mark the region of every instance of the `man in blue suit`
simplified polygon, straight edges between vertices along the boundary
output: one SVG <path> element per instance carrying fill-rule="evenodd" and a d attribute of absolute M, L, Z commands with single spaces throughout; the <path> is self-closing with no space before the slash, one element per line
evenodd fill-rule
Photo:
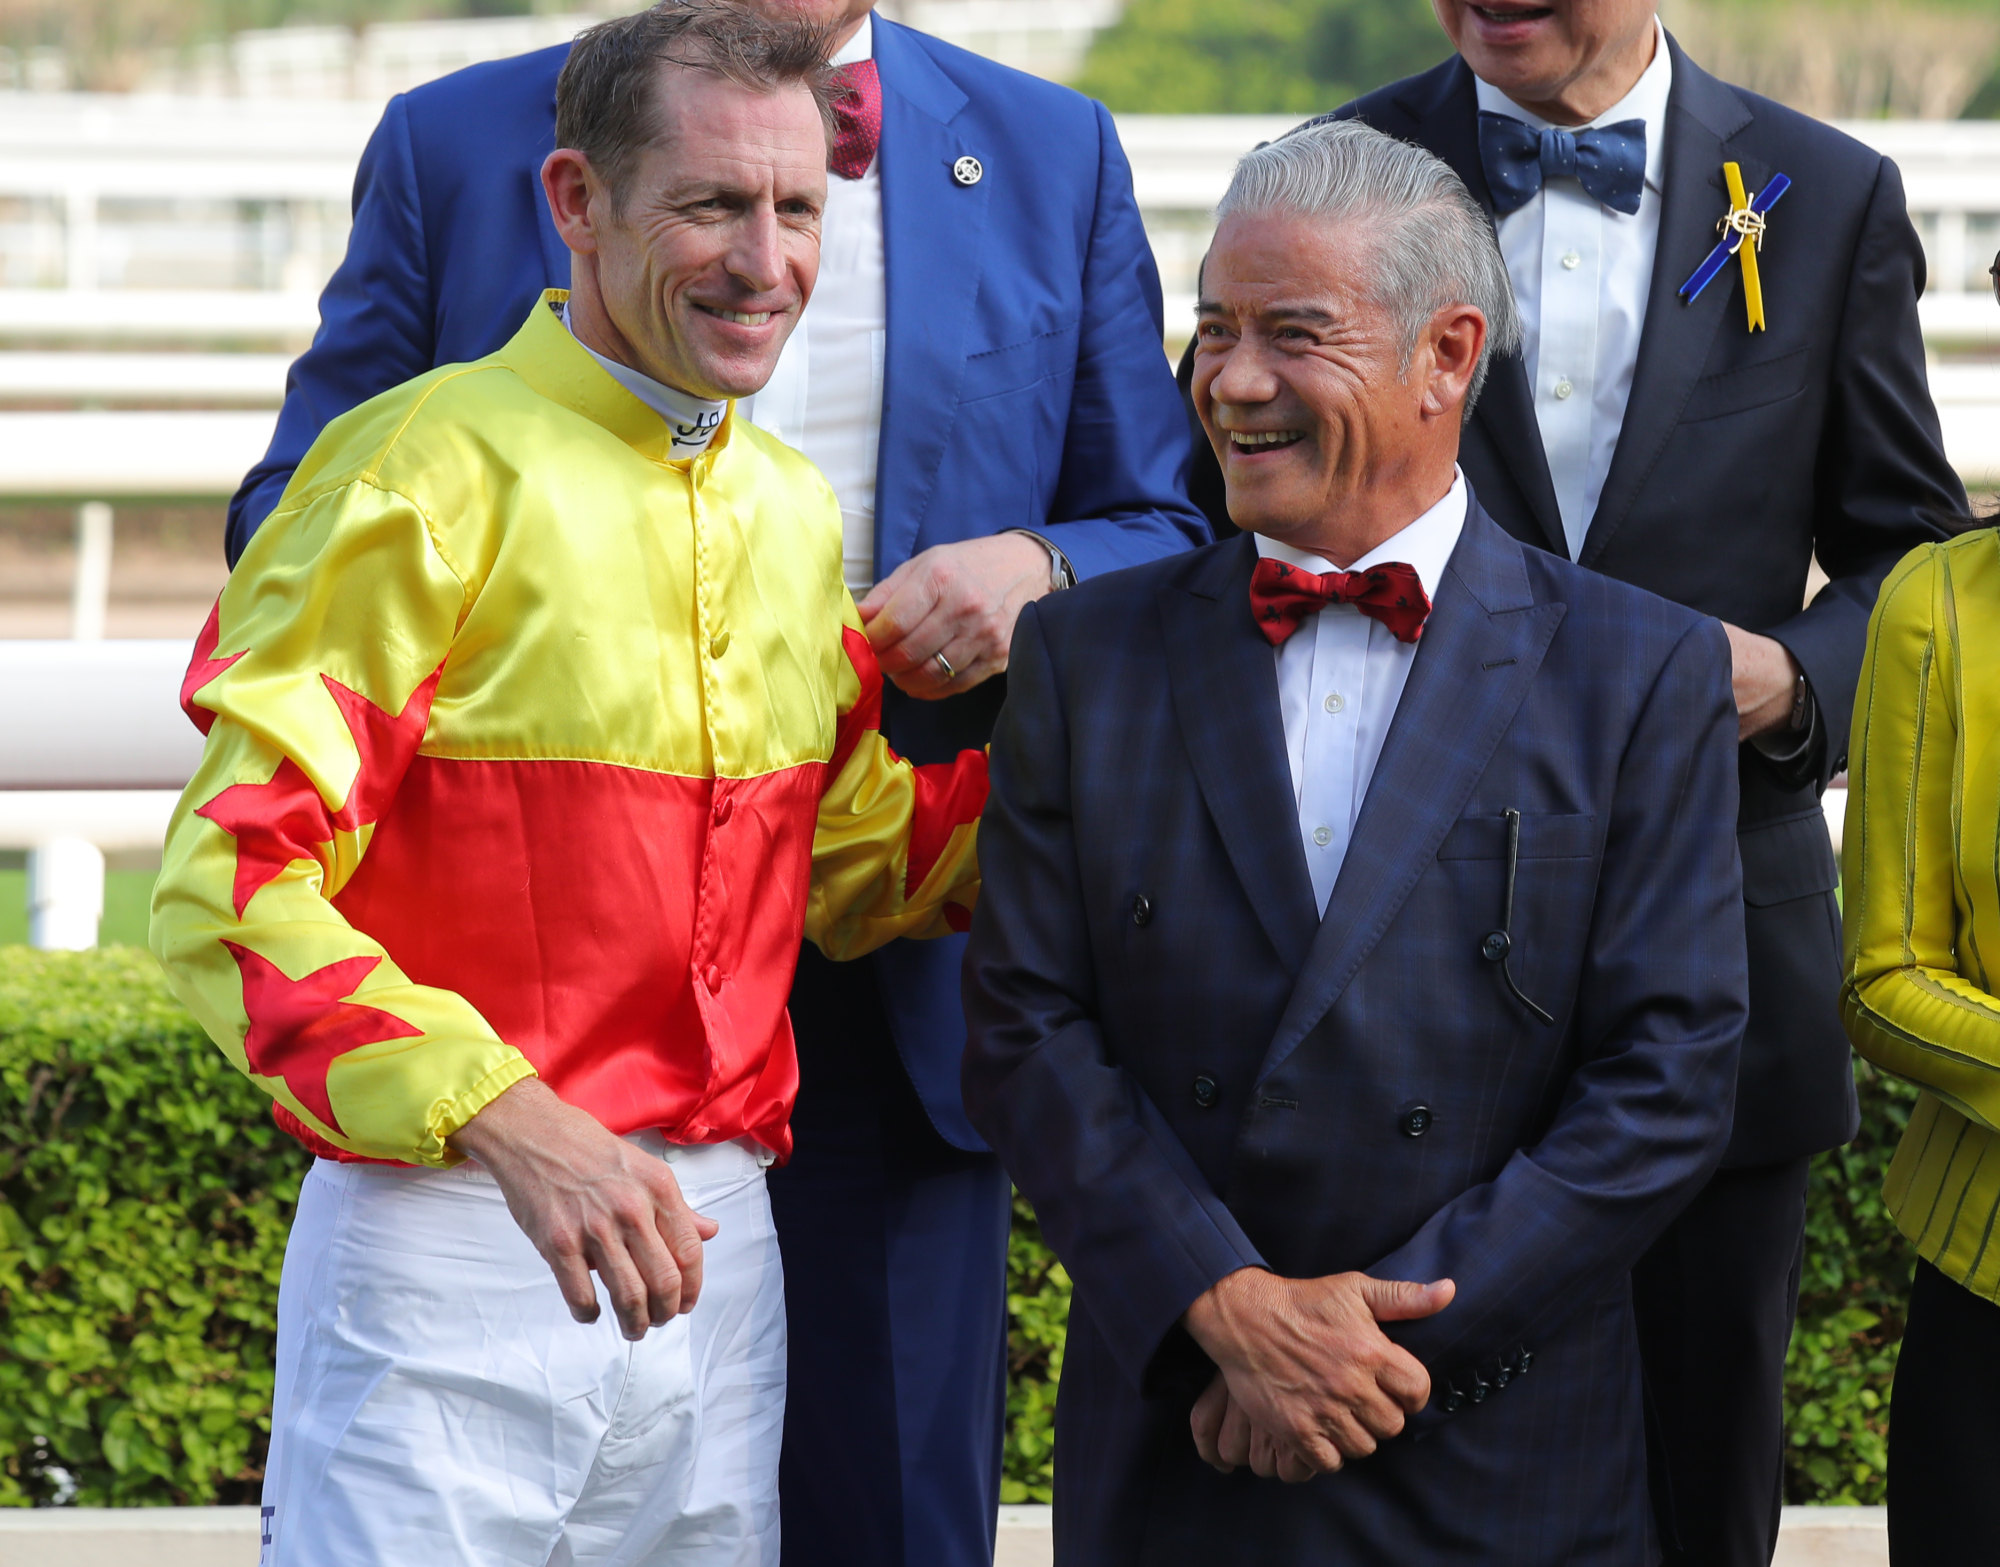
<path fill-rule="evenodd" d="M 764 0 L 764 9 L 828 23 L 850 88 L 837 129 L 817 293 L 770 384 L 743 412 L 800 448 L 829 475 L 843 512 L 849 578 L 887 674 L 884 732 L 903 755 L 928 762 L 986 742 L 1003 694 L 1007 647 L 1021 605 L 1075 580 L 1180 551 L 1209 536 L 1184 492 L 1190 437 L 1163 354 L 1160 288 L 1110 118 L 1098 104 L 870 15 L 871 0 Z M 792 1004 L 801 1068 L 794 1162 L 771 1181 L 790 1301 L 791 1375 L 781 1484 L 786 1561 L 957 1567 L 991 1560 L 1004 1410 L 1006 1174 L 967 1121 L 959 1092 L 961 939 L 895 946 L 852 966 L 804 953 Z M 322 330 L 293 369 L 273 445 L 230 506 L 231 559 L 275 504 L 292 470 L 325 423 L 377 392 L 440 364 L 482 357 L 509 338 L 544 288 L 567 286 L 570 263 L 540 194 L 539 167 L 553 147 L 554 85 L 566 48 L 461 71 L 392 100 L 361 161 L 348 254 L 322 296 Z"/>
<path fill-rule="evenodd" d="M 981 833 L 985 883 L 967 967 L 967 1099 L 1075 1280 L 1056 1443 L 1056 1561 L 1076 1567 L 1302 1562 L 1628 1567 L 1655 1559 L 1629 1269 L 1722 1157 L 1747 1003 L 1729 650 L 1719 623 L 1516 542 L 1486 514 L 1455 464 L 1463 413 L 1521 330 L 1492 228 L 1459 179 L 1430 153 L 1353 122 L 1301 129 L 1240 165 L 1203 273 L 1193 397 L 1246 536 L 1094 584 L 1021 616 Z"/>

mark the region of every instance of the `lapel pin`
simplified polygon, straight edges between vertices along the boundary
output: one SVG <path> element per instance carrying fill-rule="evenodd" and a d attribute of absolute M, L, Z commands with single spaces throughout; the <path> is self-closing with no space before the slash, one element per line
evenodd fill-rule
<path fill-rule="evenodd" d="M 970 187 L 979 183 L 983 177 L 983 166 L 979 158 L 969 155 L 959 157 L 952 167 L 952 177 L 961 186 Z"/>
<path fill-rule="evenodd" d="M 1722 239 L 1679 290 L 1680 299 L 1690 304 L 1721 271 L 1731 257 L 1740 255 L 1749 332 L 1766 330 L 1757 254 L 1761 248 L 1769 212 L 1792 185 L 1789 176 L 1776 173 L 1754 200 L 1748 196 L 1738 163 L 1731 161 L 1722 166 L 1731 199 L 1731 210 L 1717 224 Z"/>

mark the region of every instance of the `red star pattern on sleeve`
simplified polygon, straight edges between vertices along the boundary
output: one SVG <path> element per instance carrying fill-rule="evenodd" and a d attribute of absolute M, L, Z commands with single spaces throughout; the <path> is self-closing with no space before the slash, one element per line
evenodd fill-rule
<path fill-rule="evenodd" d="M 864 633 L 851 627 L 842 627 L 843 650 L 859 682 L 860 690 L 857 701 L 837 725 L 835 747 L 825 775 L 828 783 L 839 776 L 862 737 L 869 731 L 879 730 L 883 706 L 883 678 L 873 650 Z"/>
<path fill-rule="evenodd" d="M 439 666 L 394 716 L 329 676 L 320 677 L 335 700 L 355 742 L 361 763 L 344 804 L 330 811 L 309 778 L 289 757 L 283 760 L 268 783 L 231 785 L 196 811 L 238 839 L 238 860 L 233 890 L 234 910 L 240 920 L 253 895 L 297 860 L 316 857 L 317 846 L 331 842 L 336 830 L 354 831 L 381 818 L 421 741 L 443 666 Z"/>
<path fill-rule="evenodd" d="M 281 1078 L 295 1097 L 325 1125 L 342 1131 L 330 1102 L 326 1075 L 334 1058 L 366 1044 L 421 1036 L 422 1031 L 387 1012 L 345 1000 L 383 960 L 365 955 L 339 961 L 292 980 L 266 958 L 236 943 L 224 941 L 242 975 L 244 1005 L 250 1024 L 243 1044 L 250 1069 L 261 1076 Z"/>
<path fill-rule="evenodd" d="M 362 762 L 345 803 L 333 817 L 336 825 L 349 831 L 380 820 L 422 740 L 442 670 L 442 664 L 413 692 L 401 711 L 394 715 L 324 674 L 320 677 L 332 694 L 355 741 Z"/>
<path fill-rule="evenodd" d="M 984 808 L 989 785 L 985 753 L 967 751 L 956 762 L 914 767 L 915 797 L 905 877 L 906 895 L 912 897 L 946 850 L 956 827 L 976 821 Z M 837 726 L 835 747 L 826 775 L 828 783 L 838 776 L 864 735 L 880 729 L 884 679 L 870 643 L 861 631 L 843 627 L 843 647 L 860 685 L 859 698 Z M 969 928 L 969 913 L 957 904 L 945 904 L 945 919 L 950 928 L 961 933 Z"/>
<path fill-rule="evenodd" d="M 234 911 L 239 920 L 255 893 L 277 877 L 295 860 L 315 857 L 316 846 L 333 840 L 330 813 L 309 778 L 290 758 L 284 758 L 270 781 L 262 784 L 236 784 L 225 789 L 195 812 L 237 838 L 237 863 L 233 887 Z"/>
<path fill-rule="evenodd" d="M 190 664 L 180 690 L 180 705 L 199 731 L 205 736 L 212 728 L 216 715 L 208 709 L 197 706 L 194 699 L 198 692 L 244 656 L 243 651 L 220 660 L 213 657 L 219 642 L 219 597 L 196 640 Z"/>

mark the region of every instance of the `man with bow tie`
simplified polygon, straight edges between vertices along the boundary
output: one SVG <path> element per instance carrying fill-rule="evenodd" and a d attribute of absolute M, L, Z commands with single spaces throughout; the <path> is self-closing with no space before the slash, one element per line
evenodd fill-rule
<path fill-rule="evenodd" d="M 822 468 L 840 504 L 846 577 L 887 676 L 881 729 L 902 756 L 927 764 L 985 744 L 1002 697 L 1009 636 L 1021 605 L 1079 579 L 1186 549 L 1209 534 L 1184 492 L 1190 440 L 1165 361 L 1159 284 L 1110 117 L 1098 104 L 872 15 L 872 0 L 742 0 L 828 27 L 843 78 L 816 293 L 767 387 L 740 410 Z M 1006 1175 L 966 1119 L 957 1082 L 964 1037 L 958 978 L 964 938 L 947 937 L 836 966 L 806 947 L 791 1002 L 801 1074 L 793 1162 L 770 1179 L 788 1291 L 792 1361 L 781 1488 L 787 1566 L 984 1567 L 992 1554 L 1004 1411 Z M 314 436 L 348 408 L 439 363 L 477 359 L 504 344 L 545 288 L 566 284 L 571 264 L 543 199 L 537 171 L 554 144 L 553 89 L 567 46 L 465 70 L 393 99 L 360 164 L 348 255 L 322 296 L 322 331 L 293 369 L 275 439 L 230 506 L 232 560 L 272 508 Z"/>
<path fill-rule="evenodd" d="M 1423 150 L 1350 122 L 1302 130 L 1245 157 L 1224 200 L 1198 307 L 1193 398 L 1245 536 L 1092 584 L 1023 612 L 996 739 L 968 977 L 967 1104 L 1016 1176 L 1075 1283 L 1055 1444 L 1057 1567 L 1347 1562 L 1628 1567 L 1651 1559 L 1642 1405 L 1629 1270 L 1722 1156 L 1746 1004 L 1728 643 L 1714 621 L 1526 546 L 1498 527 L 1458 459 L 1463 415 L 1521 330 L 1487 217 L 1447 166 Z"/>
<path fill-rule="evenodd" d="M 1521 352 L 1502 356 L 1466 431 L 1461 463 L 1495 520 L 1516 537 L 1720 619 L 1729 633 L 1741 742 L 1741 849 L 1752 994 L 1732 1140 L 1722 1170 L 1639 1266 L 1636 1296 L 1651 1404 L 1652 1480 L 1667 1562 L 1695 1567 L 1764 1567 L 1776 1545 L 1783 1457 L 1782 1376 L 1799 1286 L 1808 1159 L 1849 1139 L 1857 1123 L 1848 1049 L 1836 1008 L 1840 974 L 1835 868 L 1817 797 L 1842 770 L 1868 615 L 1889 566 L 1964 507 L 1928 391 L 1917 309 L 1925 267 L 1894 164 L 1839 132 L 1705 74 L 1658 24 L 1654 0 L 1434 0 L 1456 57 L 1336 111 L 1435 151 L 1491 214 L 1524 322 Z M 1198 455 L 1195 495 L 1224 534 L 1228 515 L 1214 463 Z M 1805 604 L 1814 561 L 1830 580 Z"/>

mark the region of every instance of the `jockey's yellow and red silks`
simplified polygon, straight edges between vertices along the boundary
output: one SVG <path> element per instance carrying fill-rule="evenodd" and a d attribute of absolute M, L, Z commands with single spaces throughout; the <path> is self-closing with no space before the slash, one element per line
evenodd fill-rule
<path fill-rule="evenodd" d="M 336 420 L 319 439 L 231 579 L 197 647 L 182 695 L 208 746 L 170 827 L 151 936 L 173 984 L 228 1055 L 273 1095 L 280 1121 L 321 1153 L 448 1164 L 447 1138 L 509 1085 L 533 1074 L 616 1132 L 655 1127 L 683 1143 L 751 1136 L 784 1154 L 797 1075 L 785 1005 L 802 932 L 837 958 L 962 926 L 978 890 L 973 838 L 986 787 L 983 755 L 920 770 L 895 757 L 878 732 L 882 680 L 841 579 L 841 523 L 831 489 L 802 457 L 731 416 L 701 457 L 672 460 L 667 426 L 593 362 L 544 302 L 507 347 L 484 361 L 437 370 Z"/>

